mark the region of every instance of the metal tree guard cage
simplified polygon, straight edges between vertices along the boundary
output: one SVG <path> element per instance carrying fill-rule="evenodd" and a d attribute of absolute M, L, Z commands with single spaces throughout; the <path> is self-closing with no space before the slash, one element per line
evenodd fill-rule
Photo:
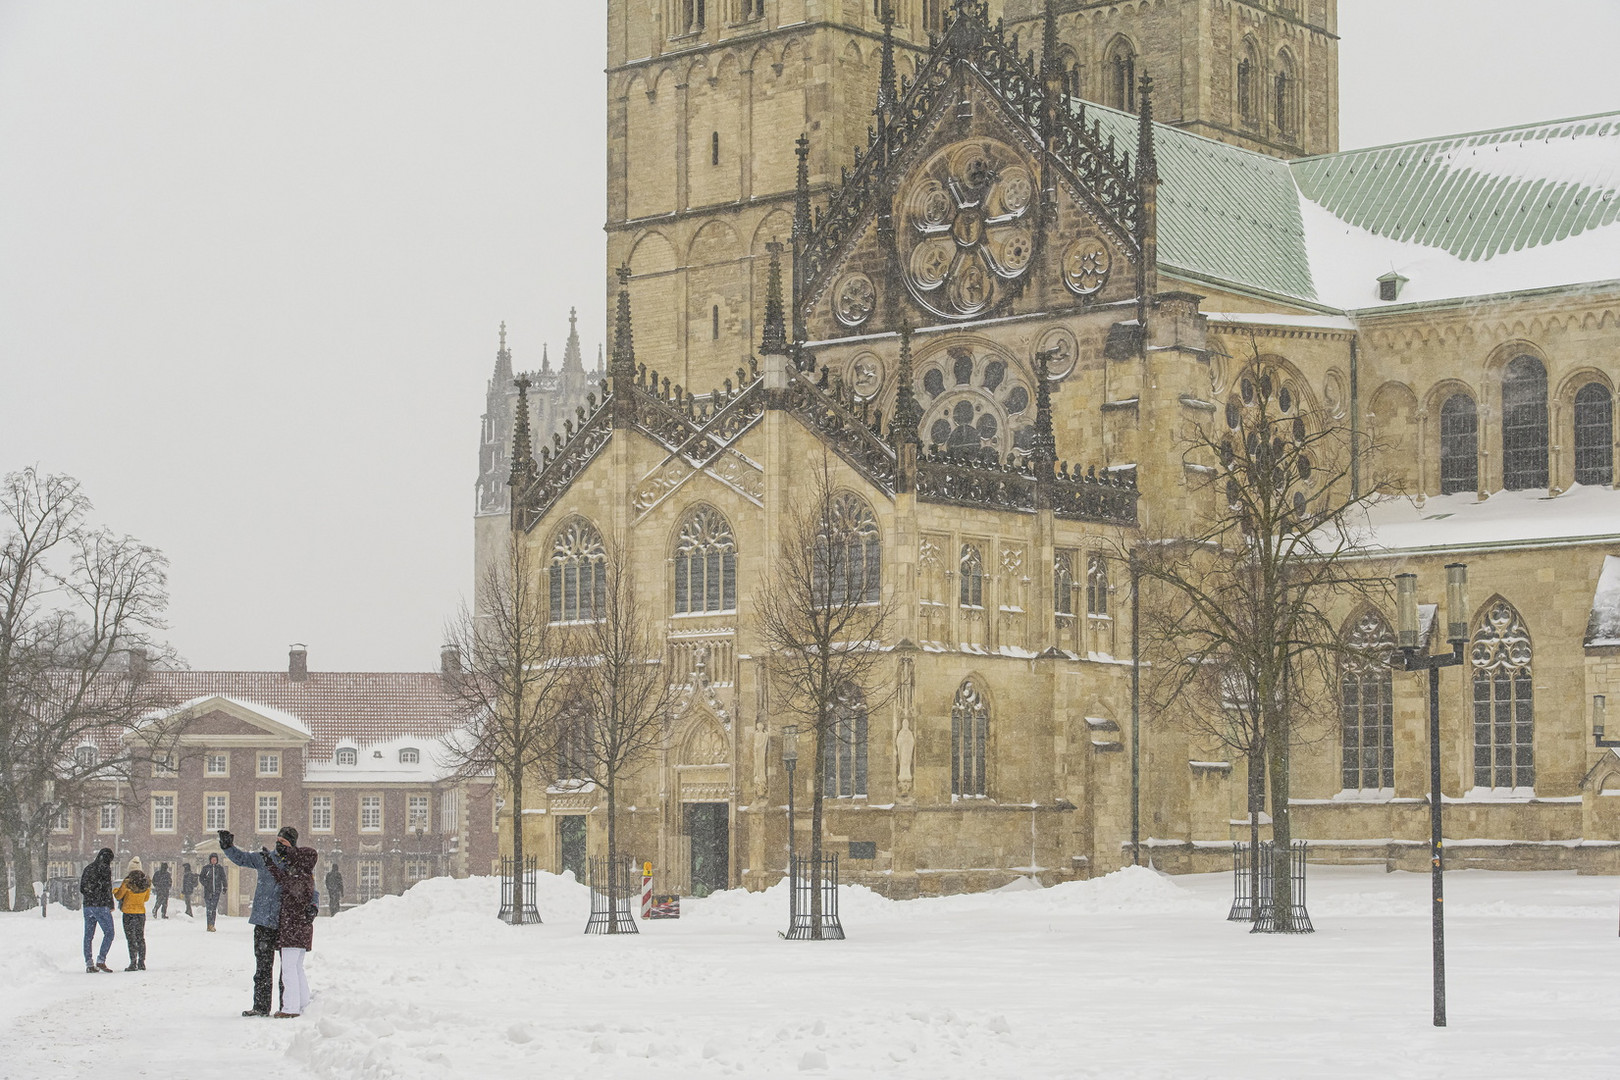
<path fill-rule="evenodd" d="M 625 933 L 632 934 L 639 933 L 633 913 L 639 902 L 641 877 L 634 869 L 634 861 L 626 855 L 613 860 L 603 857 L 589 858 L 587 871 L 591 897 L 591 911 L 585 934 Z"/>
<path fill-rule="evenodd" d="M 513 858 L 507 856 L 500 859 L 501 889 L 501 898 L 498 918 L 513 924 L 542 923 L 535 897 L 537 862 L 534 856 L 525 856 L 522 883 L 523 899 L 521 919 L 514 918 L 513 901 L 515 879 Z"/>
<path fill-rule="evenodd" d="M 790 927 L 783 936 L 789 940 L 816 940 L 815 927 L 811 914 L 813 890 L 818 877 L 821 889 L 822 907 L 819 940 L 843 940 L 845 936 L 838 914 L 838 867 L 836 854 L 821 859 L 819 874 L 814 874 L 816 867 L 810 858 L 795 856 L 790 863 Z"/>
<path fill-rule="evenodd" d="M 1273 901 L 1273 877 L 1274 841 L 1261 842 L 1258 872 L 1259 902 L 1255 905 L 1250 888 L 1251 880 L 1250 845 L 1234 843 L 1234 898 L 1227 921 L 1249 921 L 1254 923 L 1252 933 L 1310 933 L 1315 932 L 1306 908 L 1306 871 L 1307 841 L 1293 842 L 1290 854 L 1290 873 L 1292 881 L 1291 929 L 1279 928 Z"/>

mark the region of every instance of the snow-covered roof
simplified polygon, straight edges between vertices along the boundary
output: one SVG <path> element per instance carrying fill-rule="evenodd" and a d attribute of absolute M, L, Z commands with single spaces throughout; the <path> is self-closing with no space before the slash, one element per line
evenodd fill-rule
<path fill-rule="evenodd" d="M 1552 499 L 1544 489 L 1499 492 L 1482 501 L 1471 492 L 1418 500 L 1397 497 L 1386 500 L 1368 510 L 1364 536 L 1371 547 L 1393 552 L 1418 552 L 1440 549 L 1459 551 L 1484 548 L 1580 542 L 1620 542 L 1620 491 L 1607 487 L 1578 485 Z"/>
<path fill-rule="evenodd" d="M 1620 556 L 1605 556 L 1603 568 L 1594 595 L 1585 641 L 1586 646 L 1620 646 Z"/>
<path fill-rule="evenodd" d="M 319 759 L 305 758 L 305 783 L 313 784 L 430 782 L 447 777 L 454 769 L 452 757 L 442 738 L 409 733 L 386 741 L 357 745 L 351 740 L 344 740 L 345 745 L 358 751 L 355 765 L 338 765 L 334 755 Z M 414 763 L 401 761 L 401 750 L 418 750 L 418 760 Z"/>

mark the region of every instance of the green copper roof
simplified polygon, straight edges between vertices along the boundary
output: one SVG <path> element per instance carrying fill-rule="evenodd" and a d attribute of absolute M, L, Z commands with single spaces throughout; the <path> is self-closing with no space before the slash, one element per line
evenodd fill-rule
<path fill-rule="evenodd" d="M 1620 219 L 1620 114 L 1603 115 L 1339 153 L 1295 161 L 1291 167 L 1303 195 L 1348 223 L 1389 239 L 1440 248 L 1459 258 L 1474 261 L 1565 239 Z"/>
<path fill-rule="evenodd" d="M 1160 178 L 1158 205 L 1160 266 L 1279 295 L 1313 301 L 1316 297 L 1306 246 L 1298 193 L 1288 162 L 1214 141 L 1173 127 L 1155 123 L 1154 135 Z M 1121 146 L 1135 146 L 1137 117 L 1087 102 L 1085 115 L 1100 122 L 1105 137 L 1112 135 Z"/>

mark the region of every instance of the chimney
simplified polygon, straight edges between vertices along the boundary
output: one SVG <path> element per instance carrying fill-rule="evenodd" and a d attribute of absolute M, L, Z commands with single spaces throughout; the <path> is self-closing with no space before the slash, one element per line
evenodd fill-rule
<path fill-rule="evenodd" d="M 463 672 L 461 656 L 458 645 L 446 644 L 441 647 L 440 656 L 440 668 L 441 676 L 447 686 L 453 687 L 459 679 Z"/>
<path fill-rule="evenodd" d="M 294 643 L 289 649 L 288 676 L 291 682 L 302 682 L 307 681 L 308 673 L 306 646 L 302 643 Z"/>

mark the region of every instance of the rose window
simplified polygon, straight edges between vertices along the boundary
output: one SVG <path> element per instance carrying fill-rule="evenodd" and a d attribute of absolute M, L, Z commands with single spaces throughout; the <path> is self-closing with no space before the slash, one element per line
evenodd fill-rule
<path fill-rule="evenodd" d="M 1099 292 L 1107 282 L 1111 266 L 1111 257 L 1108 247 L 1098 238 L 1082 238 L 1071 243 L 1065 251 L 1062 261 L 1063 276 L 1066 286 L 1077 295 L 1088 296 Z"/>
<path fill-rule="evenodd" d="M 1032 393 L 1020 369 L 1003 356 L 956 345 L 935 361 L 922 365 L 919 396 L 925 415 L 920 430 L 924 445 L 959 450 L 988 450 L 1003 458 L 1010 452 L 1027 453 L 1032 440 L 1034 417 Z"/>
<path fill-rule="evenodd" d="M 947 149 L 933 157 L 902 202 L 902 225 L 899 238 L 908 287 L 919 303 L 932 313 L 947 318 L 971 318 L 988 310 L 1029 270 L 1034 252 L 1035 189 L 1031 171 L 1009 147 L 987 142 Z"/>

